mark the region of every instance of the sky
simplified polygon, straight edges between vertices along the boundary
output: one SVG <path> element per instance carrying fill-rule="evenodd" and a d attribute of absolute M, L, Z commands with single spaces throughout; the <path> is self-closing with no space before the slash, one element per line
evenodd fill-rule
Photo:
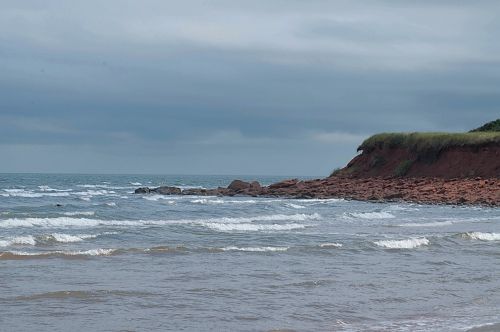
<path fill-rule="evenodd" d="M 344 166 L 356 153 L 356 149 L 365 138 L 377 132 L 399 131 L 466 131 L 500 117 L 500 45 L 498 41 L 500 1 L 473 1 L 451 0 L 416 1 L 254 0 L 182 0 L 106 0 L 67 1 L 41 0 L 0 0 L 0 172 L 206 174 L 291 175 L 328 175 L 333 169 Z"/>

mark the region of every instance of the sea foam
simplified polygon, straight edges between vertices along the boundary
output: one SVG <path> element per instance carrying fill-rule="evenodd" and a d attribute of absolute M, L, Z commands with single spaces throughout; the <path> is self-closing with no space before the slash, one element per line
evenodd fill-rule
<path fill-rule="evenodd" d="M 288 247 L 268 247 L 270 246 L 262 247 L 245 247 L 230 246 L 222 248 L 223 251 L 233 251 L 254 252 L 281 252 L 286 251 L 290 248 Z"/>
<path fill-rule="evenodd" d="M 392 214 L 388 212 L 380 211 L 382 212 L 361 212 L 353 213 L 355 212 L 348 213 L 347 212 L 346 217 L 350 218 L 371 219 L 391 219 L 396 217 Z"/>
<path fill-rule="evenodd" d="M 376 245 L 382 247 L 392 249 L 410 249 L 426 245 L 429 245 L 430 241 L 426 238 L 409 238 L 411 239 L 397 240 L 383 240 L 374 242 Z"/>
<path fill-rule="evenodd" d="M 468 233 L 463 233 L 461 237 L 474 240 L 489 241 L 499 241 L 500 239 L 500 233 L 494 233 L 474 232 L 466 232 Z"/>

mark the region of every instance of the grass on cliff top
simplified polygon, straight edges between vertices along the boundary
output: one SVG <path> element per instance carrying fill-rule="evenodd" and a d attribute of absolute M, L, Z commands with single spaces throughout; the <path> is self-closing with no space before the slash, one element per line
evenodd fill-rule
<path fill-rule="evenodd" d="M 368 138 L 358 147 L 358 151 L 370 152 L 378 148 L 405 148 L 415 152 L 434 151 L 440 151 L 447 148 L 454 147 L 467 147 L 482 146 L 490 144 L 500 144 L 500 132 L 480 132 L 458 133 L 448 133 L 430 132 L 428 133 L 417 132 L 413 133 L 385 133 L 377 134 Z"/>
<path fill-rule="evenodd" d="M 480 127 L 470 131 L 471 132 L 500 132 L 500 119 L 498 119 L 487 123 Z"/>

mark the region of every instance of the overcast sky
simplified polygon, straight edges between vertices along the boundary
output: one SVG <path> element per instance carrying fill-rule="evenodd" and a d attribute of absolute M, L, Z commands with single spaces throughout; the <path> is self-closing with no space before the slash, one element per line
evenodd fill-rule
<path fill-rule="evenodd" d="M 169 174 L 225 174 L 326 175 L 334 168 L 345 165 L 354 155 L 357 146 L 369 135 L 383 131 L 465 131 L 499 117 L 500 103 L 500 1 L 471 1 L 449 0 L 418 1 L 224 0 L 197 1 L 107 0 L 64 1 L 0 0 L 0 172 L 150 173 Z"/>

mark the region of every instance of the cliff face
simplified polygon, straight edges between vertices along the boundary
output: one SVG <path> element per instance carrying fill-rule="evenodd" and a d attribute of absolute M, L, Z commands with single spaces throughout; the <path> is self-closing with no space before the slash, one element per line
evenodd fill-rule
<path fill-rule="evenodd" d="M 483 146 L 465 147 L 450 147 L 438 152 L 430 150 L 426 152 L 414 152 L 409 149 L 398 147 L 379 147 L 368 151 L 364 151 L 353 159 L 338 175 L 346 176 L 354 178 L 360 178 L 381 177 L 385 178 L 394 177 L 427 177 L 448 179 L 453 178 L 472 178 L 476 177 L 489 178 L 500 178 L 500 147 L 497 143 Z"/>

